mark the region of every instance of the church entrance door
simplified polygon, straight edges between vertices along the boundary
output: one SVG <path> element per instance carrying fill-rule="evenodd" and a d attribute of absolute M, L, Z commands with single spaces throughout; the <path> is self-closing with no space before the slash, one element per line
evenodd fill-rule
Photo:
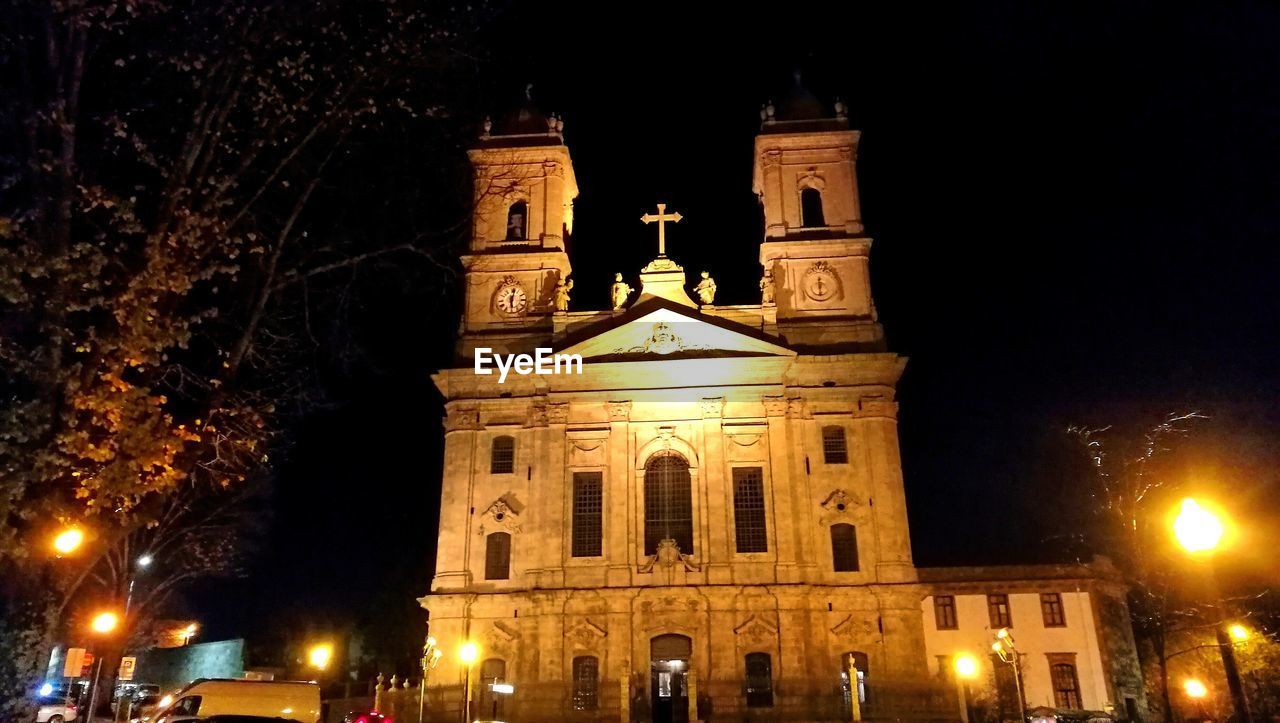
<path fill-rule="evenodd" d="M 651 639 L 651 674 L 650 687 L 651 707 L 654 723 L 688 723 L 688 693 L 686 678 L 692 647 L 690 637 L 668 633 Z"/>

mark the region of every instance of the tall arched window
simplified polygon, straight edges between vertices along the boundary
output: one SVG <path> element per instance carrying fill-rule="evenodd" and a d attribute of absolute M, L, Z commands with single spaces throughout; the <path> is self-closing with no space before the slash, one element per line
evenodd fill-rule
<path fill-rule="evenodd" d="M 851 524 L 842 523 L 831 526 L 830 531 L 834 572 L 851 572 L 859 570 L 858 550 L 855 527 Z"/>
<path fill-rule="evenodd" d="M 595 710 L 599 708 L 598 697 L 599 680 L 598 675 L 598 658 L 591 656 L 573 657 L 572 666 L 573 695 L 572 700 L 573 709 L 578 711 Z"/>
<path fill-rule="evenodd" d="M 773 701 L 771 658 L 767 653 L 751 653 L 745 656 L 745 670 L 746 702 L 749 707 L 772 707 Z"/>
<path fill-rule="evenodd" d="M 503 700 L 504 696 L 494 694 L 491 687 L 494 682 L 506 682 L 505 661 L 501 659 L 492 658 L 482 661 L 477 682 L 478 688 L 476 699 L 477 706 L 471 719 L 479 718 L 483 719 L 492 715 L 496 702 L 498 715 L 502 715 Z"/>
<path fill-rule="evenodd" d="M 679 455 L 669 452 L 660 452 L 649 459 L 645 467 L 644 489 L 645 511 L 645 531 L 644 550 L 647 555 L 655 554 L 660 540 L 674 539 L 682 554 L 694 554 L 691 488 L 691 478 L 687 461 Z"/>
<path fill-rule="evenodd" d="M 811 187 L 801 190 L 801 214 L 802 226 L 807 228 L 826 227 L 823 209 L 822 198 L 822 191 Z"/>
<path fill-rule="evenodd" d="M 527 203 L 524 201 L 518 201 L 509 207 L 507 223 L 506 236 L 506 240 L 525 240 L 527 237 L 526 231 L 527 227 Z"/>
<path fill-rule="evenodd" d="M 824 463 L 829 464 L 847 464 L 848 458 L 846 433 L 843 426 L 835 425 L 830 425 L 822 427 L 822 432 Z"/>
<path fill-rule="evenodd" d="M 493 438 L 491 452 L 491 474 L 508 474 L 514 472 L 514 455 L 515 439 L 510 436 L 501 436 Z"/>
<path fill-rule="evenodd" d="M 486 539 L 485 580 L 507 580 L 510 576 L 511 534 L 504 532 L 496 532 L 489 534 Z"/>

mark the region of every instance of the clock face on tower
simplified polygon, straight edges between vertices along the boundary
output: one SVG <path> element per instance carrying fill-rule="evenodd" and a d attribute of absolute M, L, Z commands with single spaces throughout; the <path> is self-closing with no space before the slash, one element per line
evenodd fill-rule
<path fill-rule="evenodd" d="M 511 280 L 503 283 L 499 288 L 495 297 L 495 304 L 498 310 L 504 314 L 511 315 L 517 315 L 523 313 L 527 306 L 527 294 L 517 282 Z"/>

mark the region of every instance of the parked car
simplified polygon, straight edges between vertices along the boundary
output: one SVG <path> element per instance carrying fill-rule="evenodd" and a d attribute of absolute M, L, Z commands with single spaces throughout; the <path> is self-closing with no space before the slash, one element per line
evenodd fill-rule
<path fill-rule="evenodd" d="M 36 718 L 36 723 L 69 723 L 78 717 L 78 709 L 74 702 L 68 702 L 67 688 L 46 683 L 39 690 L 36 697 L 40 705 Z"/>
<path fill-rule="evenodd" d="M 237 679 L 197 679 L 179 691 L 163 697 L 155 713 L 144 718 L 155 723 L 178 723 L 220 716 L 256 716 L 276 719 L 276 723 L 280 723 L 281 719 L 297 721 L 301 723 L 320 723 L 322 714 L 319 685 L 314 682 L 292 681 L 260 681 Z"/>
<path fill-rule="evenodd" d="M 376 711 L 350 711 L 343 719 L 343 723 L 393 723 L 393 718 L 384 715 Z"/>

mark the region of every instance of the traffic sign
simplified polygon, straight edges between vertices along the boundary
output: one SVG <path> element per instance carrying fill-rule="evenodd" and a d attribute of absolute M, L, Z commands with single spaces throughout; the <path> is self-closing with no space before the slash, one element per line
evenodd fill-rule
<path fill-rule="evenodd" d="M 84 660 L 86 653 L 86 649 L 82 648 L 69 648 L 65 655 L 63 677 L 73 678 L 81 676 L 81 672 L 85 665 Z"/>
<path fill-rule="evenodd" d="M 136 666 L 136 657 L 122 657 L 118 677 L 119 681 L 129 681 L 133 679 Z"/>

